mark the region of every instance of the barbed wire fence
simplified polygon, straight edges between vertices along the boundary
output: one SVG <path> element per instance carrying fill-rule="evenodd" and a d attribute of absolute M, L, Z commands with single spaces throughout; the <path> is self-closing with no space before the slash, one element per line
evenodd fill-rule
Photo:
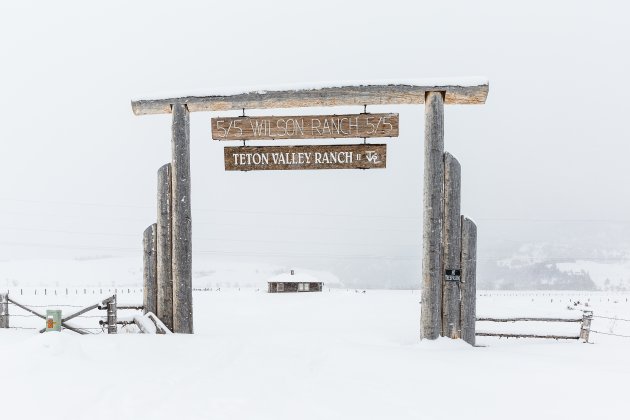
<path fill-rule="evenodd" d="M 116 294 L 88 306 L 62 303 L 53 303 L 45 305 L 39 304 L 24 304 L 14 300 L 7 294 L 0 294 L 0 328 L 23 330 L 37 330 L 41 333 L 46 331 L 47 327 L 43 328 L 30 325 L 11 325 L 9 321 L 11 317 L 28 320 L 32 318 L 45 320 L 48 327 L 48 322 L 54 322 L 49 316 L 49 311 L 45 314 L 38 312 L 42 308 L 53 310 L 64 308 L 69 308 L 71 313 L 60 319 L 57 326 L 62 330 L 66 329 L 81 334 L 117 333 L 117 315 Z M 68 324 L 69 320 L 78 321 L 82 319 L 98 320 L 98 326 Z M 142 309 L 142 305 L 121 305 L 119 309 Z M 86 313 L 95 310 L 107 310 L 106 315 L 95 315 Z"/>
<path fill-rule="evenodd" d="M 581 319 L 557 318 L 529 317 L 495 318 L 497 317 L 477 317 L 476 322 L 498 322 L 503 323 L 508 322 L 513 323 L 526 321 L 543 322 L 563 322 L 567 323 L 577 322 L 581 322 L 579 335 L 538 334 L 526 333 L 490 332 L 483 331 L 475 333 L 478 336 L 494 337 L 505 338 L 533 338 L 562 339 L 572 339 L 576 340 L 581 339 L 586 343 L 590 343 L 589 338 L 590 333 L 623 338 L 630 338 L 629 334 L 623 334 L 614 331 L 618 321 L 630 323 L 630 319 L 601 315 L 594 315 L 592 311 L 583 310 L 583 315 Z M 592 328 L 592 321 L 596 319 L 612 320 L 607 332 Z"/>
<path fill-rule="evenodd" d="M 600 319 L 604 319 L 613 321 L 609 328 L 609 332 L 600 331 L 591 329 L 591 332 L 594 333 L 603 335 L 619 337 L 624 338 L 630 338 L 630 335 L 626 334 L 620 334 L 613 331 L 614 327 L 615 327 L 617 322 L 625 322 L 630 323 L 630 319 L 613 317 L 600 315 L 593 315 L 593 318 Z M 630 326 L 630 324 L 627 325 Z"/>
<path fill-rule="evenodd" d="M 9 318 L 31 318 L 40 319 L 40 317 L 36 315 L 28 313 L 14 313 L 15 310 L 25 311 L 21 307 L 10 301 L 6 303 L 13 309 L 9 311 Z M 80 308 L 84 307 L 79 305 L 59 304 L 41 305 L 28 304 L 24 305 L 30 308 L 47 308 L 51 309 L 64 308 Z M 41 327 L 10 325 L 6 328 L 20 330 L 41 330 Z M 104 331 L 103 327 L 90 327 L 80 326 L 80 330 L 97 331 L 105 332 Z M 104 316 L 96 315 L 81 315 L 74 318 L 95 318 L 104 319 Z M 67 329 L 63 325 L 61 329 Z"/>
<path fill-rule="evenodd" d="M 36 313 L 36 309 L 44 308 L 49 309 L 67 308 L 72 309 L 86 308 L 85 304 L 81 305 L 62 303 L 39 304 L 21 304 L 9 299 L 9 294 L 0 293 L 0 328 L 6 328 L 18 330 L 45 330 L 45 328 L 27 325 L 9 325 L 9 318 L 15 318 L 28 320 L 34 318 L 45 319 L 44 315 Z M 99 326 L 72 326 L 68 328 L 62 325 L 62 329 L 77 329 L 89 334 L 97 334 L 108 333 L 108 315 L 94 315 L 83 313 L 77 315 L 71 315 L 74 320 L 99 320 Z M 593 314 L 591 318 L 612 321 L 606 330 L 589 328 L 590 333 L 622 338 L 630 338 L 630 334 L 619 333 L 617 323 L 627 323 L 630 330 L 630 318 Z M 97 294 L 111 290 L 130 294 L 142 292 L 142 289 L 124 288 L 101 288 Z M 494 292 L 480 293 L 480 296 L 518 296 L 518 293 Z M 557 294 L 541 292 L 520 294 L 520 296 L 557 296 Z M 142 309 L 142 305 L 118 305 L 117 309 Z M 46 292 L 38 294 L 36 288 L 33 295 L 42 296 L 54 296 Z M 106 309 L 105 299 L 95 309 Z M 90 295 L 86 289 L 74 289 L 77 295 L 79 290 L 83 290 L 85 295 Z M 121 321 L 116 323 L 124 327 L 129 321 Z M 478 321 L 490 321 L 494 319 L 477 318 Z M 63 288 L 68 295 L 72 295 L 69 289 Z M 496 335 L 494 334 L 482 333 L 479 335 Z M 561 320 L 575 322 L 580 320 Z M 505 319 L 512 322 L 517 319 Z M 200 291 L 205 289 L 195 289 Z M 9 307 L 14 308 L 9 311 Z M 20 290 L 22 296 L 22 289 Z"/>
<path fill-rule="evenodd" d="M 23 296 L 29 295 L 38 296 L 72 296 L 91 295 L 132 294 L 143 293 L 143 288 L 133 287 L 51 287 L 38 287 L 12 288 L 2 289 L 5 290 L 7 294 L 11 294 Z"/>

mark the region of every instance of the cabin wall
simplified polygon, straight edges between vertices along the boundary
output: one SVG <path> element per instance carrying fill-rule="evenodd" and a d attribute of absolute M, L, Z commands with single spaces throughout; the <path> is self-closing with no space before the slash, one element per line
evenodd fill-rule
<path fill-rule="evenodd" d="M 277 282 L 268 283 L 268 293 L 295 293 L 300 292 L 298 293 L 309 292 L 321 292 L 323 289 L 323 282 L 313 282 L 309 283 L 309 291 L 299 291 L 298 283 L 284 283 L 284 291 L 280 292 L 278 291 Z"/>
<path fill-rule="evenodd" d="M 314 282 L 316 283 L 309 283 L 309 291 L 312 292 L 321 292 L 323 287 L 323 283 L 319 282 Z"/>

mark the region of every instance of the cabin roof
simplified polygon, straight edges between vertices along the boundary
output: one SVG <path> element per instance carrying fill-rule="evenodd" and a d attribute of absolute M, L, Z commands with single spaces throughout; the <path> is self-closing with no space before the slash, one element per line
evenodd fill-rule
<path fill-rule="evenodd" d="M 289 273 L 283 273 L 272 277 L 267 280 L 270 284 L 271 282 L 294 283 L 305 282 L 311 283 L 322 282 L 317 278 L 309 274 L 303 273 L 297 273 L 293 275 Z"/>

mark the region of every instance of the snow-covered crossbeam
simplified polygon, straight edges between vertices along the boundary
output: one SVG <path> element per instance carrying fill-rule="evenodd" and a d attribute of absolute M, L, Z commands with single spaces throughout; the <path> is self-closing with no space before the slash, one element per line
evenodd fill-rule
<path fill-rule="evenodd" d="M 445 104 L 484 104 L 490 87 L 486 78 L 461 78 L 457 79 L 394 80 L 380 81 L 337 83 L 326 83 L 304 86 L 279 86 L 266 89 L 255 88 L 243 91 L 218 90 L 206 95 L 196 93 L 189 95 L 160 96 L 147 99 L 132 100 L 132 108 L 135 115 L 162 114 L 171 112 L 171 108 L 174 103 L 186 104 L 189 112 L 252 109 L 285 108 L 397 104 L 423 104 L 426 92 L 435 91 L 445 92 Z"/>

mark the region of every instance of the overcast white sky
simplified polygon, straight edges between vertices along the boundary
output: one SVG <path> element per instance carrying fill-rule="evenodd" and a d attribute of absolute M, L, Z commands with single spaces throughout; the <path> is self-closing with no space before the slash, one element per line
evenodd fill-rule
<path fill-rule="evenodd" d="M 302 2 L 298 1 L 170 2 L 152 0 L 97 3 L 81 1 L 0 2 L 1 75 L 0 259 L 72 257 L 86 255 L 140 255 L 141 231 L 155 219 L 156 169 L 170 160 L 170 115 L 134 117 L 129 99 L 151 92 L 209 90 L 216 88 L 362 79 L 485 76 L 491 81 L 488 102 L 481 106 L 449 106 L 446 111 L 445 147 L 461 161 L 463 172 L 463 212 L 478 222 L 482 242 L 501 232 L 517 241 L 519 232 L 531 232 L 531 220 L 630 220 L 627 111 L 630 32 L 627 23 L 628 9 L 623 2 L 533 1 Z M 400 112 L 401 136 L 388 141 L 388 169 L 370 171 L 302 171 L 227 173 L 223 171 L 223 145 L 210 138 L 210 116 L 236 113 L 198 113 L 192 115 L 193 238 L 196 258 L 237 257 L 289 264 L 297 254 L 305 265 L 325 269 L 334 261 L 343 261 L 347 272 L 358 271 L 367 264 L 409 263 L 400 276 L 419 276 L 421 237 L 423 106 L 387 106 L 369 110 Z M 357 112 L 357 108 L 302 110 L 298 112 Z M 258 114 L 296 114 L 295 110 L 267 110 Z"/>

